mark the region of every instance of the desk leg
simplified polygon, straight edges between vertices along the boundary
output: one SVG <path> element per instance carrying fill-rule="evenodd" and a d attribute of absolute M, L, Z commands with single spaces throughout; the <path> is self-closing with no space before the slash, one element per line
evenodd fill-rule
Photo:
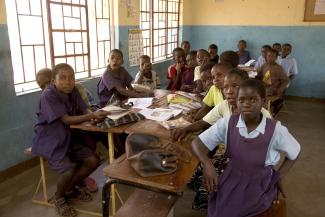
<path fill-rule="evenodd" d="M 114 191 L 113 193 L 112 188 L 116 180 L 115 180 L 108 178 L 106 182 L 103 187 L 102 192 L 102 207 L 103 217 L 109 217 L 109 212 L 110 200 L 111 192 L 113 196 L 114 195 Z M 113 215 L 114 216 L 115 212 Z"/>
<path fill-rule="evenodd" d="M 114 150 L 115 146 L 114 144 L 113 133 L 109 132 L 108 135 L 108 139 L 109 153 L 108 160 L 109 158 L 109 162 L 111 165 L 114 159 Z M 111 185 L 110 193 L 112 194 L 112 213 L 114 217 L 116 210 L 116 205 L 115 190 L 115 186 L 113 185 Z M 109 204 L 109 201 L 108 202 Z"/>

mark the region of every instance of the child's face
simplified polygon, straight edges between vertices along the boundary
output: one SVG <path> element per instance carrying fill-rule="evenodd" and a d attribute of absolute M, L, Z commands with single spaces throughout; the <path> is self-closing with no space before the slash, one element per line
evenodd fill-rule
<path fill-rule="evenodd" d="M 214 48 L 210 49 L 212 48 L 209 49 L 210 59 L 214 59 L 212 58 L 216 57 L 217 53 L 217 49 L 212 49 Z"/>
<path fill-rule="evenodd" d="M 110 55 L 109 60 L 109 65 L 112 70 L 116 70 L 120 68 L 123 63 L 123 59 L 120 53 L 116 52 L 112 52 Z"/>
<path fill-rule="evenodd" d="M 206 53 L 200 52 L 198 52 L 197 55 L 197 62 L 199 66 L 201 66 L 209 62 L 209 57 Z"/>
<path fill-rule="evenodd" d="M 61 69 L 56 75 L 53 82 L 57 89 L 62 92 L 66 94 L 68 94 L 72 92 L 74 88 L 75 84 L 75 79 L 74 72 L 73 70 L 65 69 Z"/>
<path fill-rule="evenodd" d="M 242 83 L 242 79 L 237 75 L 231 75 L 229 76 L 225 76 L 224 82 L 224 86 L 223 90 L 225 97 L 229 104 L 235 107 L 237 107 L 236 102 L 238 92 L 240 84 Z"/>
<path fill-rule="evenodd" d="M 244 51 L 246 48 L 246 44 L 243 42 L 239 42 L 238 45 L 239 46 L 237 46 L 240 51 Z"/>
<path fill-rule="evenodd" d="M 182 47 L 182 48 L 186 54 L 190 52 L 190 44 L 188 43 L 184 43 Z"/>
<path fill-rule="evenodd" d="M 173 57 L 173 58 L 175 62 L 175 63 L 179 63 L 184 64 L 184 58 L 183 53 L 179 51 L 180 52 L 174 52 Z"/>
<path fill-rule="evenodd" d="M 291 52 L 291 47 L 289 46 L 282 46 L 282 56 L 284 57 L 288 56 Z"/>
<path fill-rule="evenodd" d="M 266 60 L 267 62 L 272 64 L 276 62 L 277 56 L 274 52 L 267 52 Z"/>
<path fill-rule="evenodd" d="M 266 58 L 267 53 L 269 49 L 267 48 L 261 48 L 261 53 L 262 57 Z"/>
<path fill-rule="evenodd" d="M 36 81 L 39 86 L 42 90 L 46 89 L 49 84 L 50 86 L 51 81 L 51 77 L 50 77 L 45 74 L 40 74 L 36 77 Z"/>
<path fill-rule="evenodd" d="M 222 67 L 214 66 L 211 71 L 212 78 L 213 80 L 213 84 L 220 89 L 224 88 L 223 87 L 225 74 L 228 72 Z"/>
<path fill-rule="evenodd" d="M 201 73 L 201 80 L 203 84 L 203 87 L 204 91 L 210 90 L 209 89 L 213 84 L 212 80 L 212 76 L 209 70 L 207 70 L 202 72 Z"/>
<path fill-rule="evenodd" d="M 272 48 L 278 51 L 279 54 L 281 51 L 281 45 L 273 45 Z"/>
<path fill-rule="evenodd" d="M 261 97 L 255 89 L 250 87 L 247 87 L 243 88 L 239 88 L 239 90 L 237 100 L 237 107 L 242 116 L 245 121 L 252 120 L 256 118 L 260 115 L 263 104 L 265 100 L 261 98 Z"/>
<path fill-rule="evenodd" d="M 192 55 L 187 55 L 186 59 L 187 63 L 187 64 L 189 67 L 193 67 L 197 66 L 197 62 L 195 57 Z"/>
<path fill-rule="evenodd" d="M 140 71 L 144 72 L 146 73 L 151 71 L 151 65 L 152 67 L 150 60 L 150 59 L 145 58 L 141 58 L 140 61 Z"/>

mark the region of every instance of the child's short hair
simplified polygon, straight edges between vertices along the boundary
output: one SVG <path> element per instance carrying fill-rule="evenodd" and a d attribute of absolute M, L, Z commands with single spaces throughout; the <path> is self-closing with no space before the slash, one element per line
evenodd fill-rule
<path fill-rule="evenodd" d="M 239 43 L 242 43 L 246 45 L 247 44 L 246 40 L 239 40 L 238 44 Z"/>
<path fill-rule="evenodd" d="M 184 44 L 189 44 L 190 46 L 190 42 L 186 40 L 181 42 L 181 46 L 182 48 Z"/>
<path fill-rule="evenodd" d="M 200 69 L 200 73 L 204 72 L 205 71 L 211 71 L 211 70 L 216 63 L 212 62 L 210 62 L 206 64 L 201 66 Z"/>
<path fill-rule="evenodd" d="M 214 49 L 218 50 L 218 46 L 215 44 L 210 44 L 208 48 L 209 49 Z"/>
<path fill-rule="evenodd" d="M 286 43 L 282 45 L 285 46 L 286 46 L 290 48 L 291 49 L 292 49 L 292 45 L 290 43 Z"/>
<path fill-rule="evenodd" d="M 177 52 L 181 52 L 184 57 L 185 55 L 185 51 L 180 47 L 176 47 L 178 48 L 173 49 L 173 53 L 172 51 L 173 55 Z"/>
<path fill-rule="evenodd" d="M 234 68 L 238 66 L 239 62 L 239 54 L 238 56 L 237 52 L 230 50 L 223 52 L 220 56 L 220 62 L 223 63 L 227 63 L 231 64 Z"/>
<path fill-rule="evenodd" d="M 189 55 L 193 58 L 196 58 L 197 54 L 197 51 L 195 50 L 191 51 L 187 54 Z"/>
<path fill-rule="evenodd" d="M 212 68 L 217 67 L 227 70 L 228 72 L 232 70 L 234 67 L 230 64 L 226 62 L 222 62 L 224 63 L 217 63 L 213 66 L 214 67 Z"/>
<path fill-rule="evenodd" d="M 124 58 L 123 55 L 122 51 L 118 49 L 114 49 L 110 51 L 109 55 L 111 55 L 113 53 L 117 53 L 121 55 L 122 59 Z"/>
<path fill-rule="evenodd" d="M 277 42 L 272 45 L 273 47 L 276 46 L 281 46 L 281 44 Z"/>
<path fill-rule="evenodd" d="M 262 97 L 260 98 L 265 98 L 266 96 L 266 92 L 265 87 L 261 81 L 256 79 L 249 79 L 245 80 L 240 86 L 240 90 L 242 88 L 251 88 L 257 91 L 257 93 Z"/>
<path fill-rule="evenodd" d="M 197 55 L 199 52 L 202 53 L 207 56 L 210 57 L 210 55 L 208 51 L 204 49 L 200 49 L 197 51 Z"/>
<path fill-rule="evenodd" d="M 60 71 L 61 70 L 65 69 L 70 70 L 74 73 L 74 69 L 68 64 L 64 63 L 60 63 L 60 64 L 55 65 L 53 69 L 52 70 L 52 79 L 55 79 L 56 76 Z"/>
<path fill-rule="evenodd" d="M 140 58 L 140 60 L 143 59 L 149 60 L 150 62 L 150 57 L 147 55 L 141 55 Z"/>
<path fill-rule="evenodd" d="M 249 79 L 248 73 L 245 71 L 241 69 L 235 68 L 231 70 L 226 76 L 228 77 L 233 76 L 237 76 L 241 78 L 241 80 L 245 80 Z"/>
<path fill-rule="evenodd" d="M 271 49 L 270 48 L 268 52 L 275 54 L 277 57 L 278 55 L 278 51 L 272 48 Z"/>
<path fill-rule="evenodd" d="M 264 48 L 268 49 L 272 49 L 270 45 L 263 45 L 262 48 L 263 48 L 266 49 Z"/>
<path fill-rule="evenodd" d="M 49 68 L 43 68 L 39 70 L 36 74 L 36 78 L 41 75 L 45 75 L 45 76 L 50 78 L 51 80 L 52 76 L 52 70 Z"/>

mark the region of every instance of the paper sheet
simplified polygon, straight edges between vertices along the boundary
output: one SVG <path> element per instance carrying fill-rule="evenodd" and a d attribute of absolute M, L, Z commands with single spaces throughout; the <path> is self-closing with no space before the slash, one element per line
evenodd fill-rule
<path fill-rule="evenodd" d="M 133 107 L 131 108 L 138 108 L 140 109 L 147 108 L 153 104 L 153 102 L 154 98 L 152 97 L 148 97 L 146 98 L 130 98 L 128 99 L 128 103 L 132 102 L 133 103 Z"/>
<path fill-rule="evenodd" d="M 316 14 L 320 15 L 324 15 L 325 13 L 325 0 L 316 0 L 315 5 L 314 13 L 316 16 Z"/>

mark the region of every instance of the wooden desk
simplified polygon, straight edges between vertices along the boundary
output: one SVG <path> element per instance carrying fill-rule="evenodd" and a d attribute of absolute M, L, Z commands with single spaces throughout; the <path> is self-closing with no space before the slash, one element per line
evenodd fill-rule
<path fill-rule="evenodd" d="M 124 133 L 125 129 L 131 126 L 132 124 L 133 123 L 122 125 L 117 127 L 106 129 L 98 127 L 93 125 L 88 122 L 87 122 L 77 125 L 70 125 L 70 128 L 74 129 L 78 129 L 86 131 L 99 132 L 107 133 L 108 135 L 108 154 L 109 164 L 113 163 L 114 157 L 114 149 L 115 145 L 114 144 L 113 133 Z M 115 192 L 112 195 L 112 209 L 113 215 L 115 214 L 116 210 L 116 202 L 115 193 L 119 198 L 121 201 L 121 198 L 116 190 L 114 185 L 111 185 L 111 192 Z"/>

